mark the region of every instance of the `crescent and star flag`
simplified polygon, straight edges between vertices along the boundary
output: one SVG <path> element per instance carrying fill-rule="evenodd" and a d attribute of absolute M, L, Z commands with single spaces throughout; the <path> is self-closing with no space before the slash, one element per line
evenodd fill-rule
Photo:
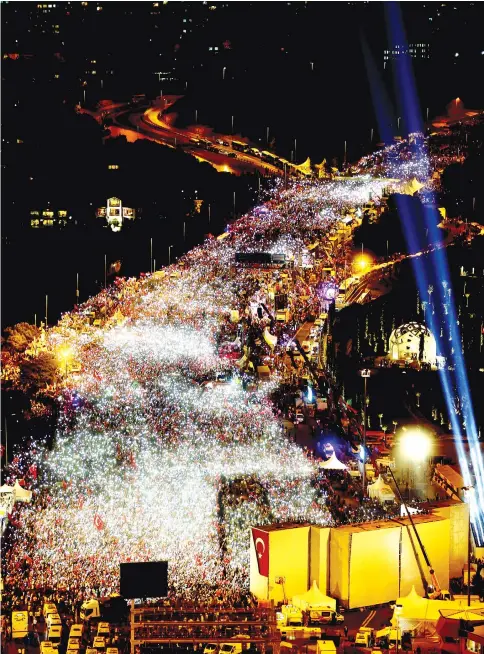
<path fill-rule="evenodd" d="M 102 530 L 104 527 L 104 523 L 99 514 L 95 514 L 94 519 L 94 525 L 98 530 Z"/>
<path fill-rule="evenodd" d="M 252 527 L 252 535 L 256 552 L 258 565 L 258 570 L 260 575 L 267 577 L 269 576 L 269 534 L 266 532 Z"/>

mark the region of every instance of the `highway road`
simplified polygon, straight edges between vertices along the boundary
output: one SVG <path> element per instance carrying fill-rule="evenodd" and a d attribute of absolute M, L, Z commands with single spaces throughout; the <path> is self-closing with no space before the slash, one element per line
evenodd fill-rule
<path fill-rule="evenodd" d="M 232 136 L 216 134 L 206 127 L 200 126 L 185 128 L 175 127 L 166 112 L 181 96 L 164 96 L 153 105 L 121 103 L 103 102 L 97 111 L 90 111 L 79 107 L 78 111 L 92 116 L 99 122 L 109 121 L 108 128 L 113 138 L 124 134 L 130 142 L 142 138 L 146 138 L 166 147 L 174 148 L 179 147 L 200 161 L 209 163 L 219 172 L 225 172 L 239 175 L 249 172 L 258 172 L 262 175 L 283 175 L 282 169 L 251 154 L 232 149 Z M 211 141 L 210 150 L 194 142 L 202 138 Z"/>

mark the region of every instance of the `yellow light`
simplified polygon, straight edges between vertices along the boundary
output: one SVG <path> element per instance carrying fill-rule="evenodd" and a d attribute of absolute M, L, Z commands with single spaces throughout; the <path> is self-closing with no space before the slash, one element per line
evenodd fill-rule
<path fill-rule="evenodd" d="M 72 348 L 68 345 L 64 345 L 63 347 L 58 350 L 58 356 L 63 365 L 66 365 L 68 361 L 72 358 L 73 354 L 73 352 Z"/>
<path fill-rule="evenodd" d="M 369 267 L 372 261 L 371 259 L 368 255 L 364 254 L 361 254 L 355 258 L 353 262 L 356 268 L 362 271 L 363 271 Z"/>
<path fill-rule="evenodd" d="M 418 429 L 406 431 L 401 434 L 400 441 L 400 448 L 402 453 L 405 458 L 418 462 L 424 461 L 429 457 L 431 450 L 431 439 L 427 433 Z"/>

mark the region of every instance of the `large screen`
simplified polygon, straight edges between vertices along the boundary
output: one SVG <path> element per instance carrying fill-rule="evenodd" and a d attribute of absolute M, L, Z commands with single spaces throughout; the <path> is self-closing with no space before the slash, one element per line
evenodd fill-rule
<path fill-rule="evenodd" d="M 168 565 L 166 561 L 159 562 L 125 563 L 120 563 L 120 592 L 123 597 L 127 599 L 158 598 L 167 596 L 167 587 Z"/>

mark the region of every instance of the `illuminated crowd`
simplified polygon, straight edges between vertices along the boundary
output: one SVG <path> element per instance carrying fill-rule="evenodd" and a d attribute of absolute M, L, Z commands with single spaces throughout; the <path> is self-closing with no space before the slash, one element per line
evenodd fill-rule
<path fill-rule="evenodd" d="M 347 254 L 344 244 L 329 247 L 319 263 L 313 262 L 306 246 L 335 232 L 339 220 L 371 199 L 378 203 L 388 182 L 367 175 L 340 180 L 303 181 L 286 188 L 277 182 L 269 199 L 230 226 L 223 238 L 211 238 L 165 270 L 137 279 L 120 280 L 69 314 L 46 332 L 45 347 L 55 353 L 65 352 L 73 363 L 58 397 L 60 416 L 53 447 L 37 442 L 16 455 L 9 469 L 8 482 L 20 477 L 34 492 L 33 503 L 13 510 L 3 562 L 5 584 L 25 590 L 33 587 L 60 588 L 86 596 L 95 591 L 102 595 L 118 590 L 119 562 L 168 559 L 170 592 L 188 599 L 208 600 L 216 589 L 224 598 L 233 600 L 248 589 L 250 526 L 290 521 L 332 525 L 339 520 L 333 491 L 319 480 L 317 460 L 285 436 L 281 415 L 271 398 L 279 383 L 293 379 L 294 371 L 288 370 L 285 346 L 307 314 L 322 307 L 308 271 L 343 263 Z M 255 251 L 282 253 L 295 264 L 285 272 L 255 270 L 235 264 L 235 253 Z M 261 305 L 273 307 L 277 287 L 286 291 L 292 318 L 282 325 L 257 311 Z M 252 343 L 252 356 L 271 370 L 270 381 L 254 384 L 255 370 L 248 366 L 247 342 Z M 220 356 L 227 339 L 237 352 L 238 360 Z M 268 329 L 278 342 L 270 347 L 260 337 Z M 377 507 L 368 506 L 364 515 L 375 519 Z M 97 325 L 86 318 L 94 313 Z"/>

